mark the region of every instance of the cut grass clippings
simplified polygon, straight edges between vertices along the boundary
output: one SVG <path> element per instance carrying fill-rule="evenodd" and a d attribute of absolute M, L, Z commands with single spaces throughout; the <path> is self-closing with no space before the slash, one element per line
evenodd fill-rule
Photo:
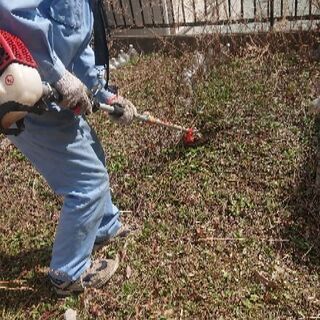
<path fill-rule="evenodd" d="M 191 124 L 204 130 L 209 139 L 208 144 L 187 150 L 179 143 L 180 135 L 176 132 L 135 122 L 132 126 L 124 127 L 113 124 L 100 112 L 93 115 L 88 119 L 97 132 L 105 148 L 114 200 L 121 209 L 126 210 L 122 217 L 124 221 L 136 227 L 137 231 L 126 241 L 116 241 L 99 255 L 111 257 L 120 252 L 122 261 L 119 272 L 102 290 L 89 290 L 84 294 L 59 300 L 53 292 L 46 277 L 56 225 L 62 200 L 53 194 L 43 179 L 12 145 L 3 145 L 1 152 L 0 190 L 1 194 L 0 237 L 1 248 L 0 275 L 0 319 L 60 319 L 67 308 L 77 309 L 80 319 L 302 319 L 317 316 L 320 310 L 319 277 L 320 251 L 319 242 L 319 200 L 316 185 L 316 157 L 319 140 L 319 122 L 307 114 L 307 104 L 315 95 L 314 84 L 319 77 L 319 63 L 308 60 L 297 52 L 270 52 L 257 48 L 256 52 L 240 56 L 235 56 L 211 66 L 205 78 L 200 77 L 194 81 L 194 96 L 191 104 L 184 105 L 185 92 L 179 76 L 187 60 L 185 56 L 180 58 L 159 54 L 142 57 L 137 63 L 119 70 L 111 76 L 120 86 L 122 94 L 132 100 L 140 111 L 148 111 L 161 118 L 187 126 Z"/>

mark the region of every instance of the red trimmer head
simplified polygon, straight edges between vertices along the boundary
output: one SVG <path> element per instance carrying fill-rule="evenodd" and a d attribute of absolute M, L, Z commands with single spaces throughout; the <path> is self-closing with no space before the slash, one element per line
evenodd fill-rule
<path fill-rule="evenodd" d="M 190 128 L 188 130 L 183 137 L 183 143 L 186 145 L 193 144 L 195 140 L 195 134 L 194 129 Z"/>
<path fill-rule="evenodd" d="M 187 147 L 191 147 L 198 146 L 206 142 L 206 139 L 203 138 L 205 137 L 196 130 L 192 128 L 189 128 L 184 135 L 182 139 L 183 144 Z"/>
<path fill-rule="evenodd" d="M 33 58 L 23 42 L 17 37 L 5 31 L 0 29 L 0 77 L 5 69 L 12 63 L 17 63 L 29 66 L 35 68 L 37 67 L 37 65 Z"/>

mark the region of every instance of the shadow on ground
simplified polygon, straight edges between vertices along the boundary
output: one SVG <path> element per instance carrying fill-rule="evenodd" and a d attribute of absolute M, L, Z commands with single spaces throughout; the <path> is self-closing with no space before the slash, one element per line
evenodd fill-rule
<path fill-rule="evenodd" d="M 56 299 L 55 294 L 51 288 L 46 271 L 50 261 L 51 251 L 51 247 L 42 247 L 44 248 L 21 252 L 14 256 L 10 256 L 0 252 L 1 259 L 0 264 L 1 277 L 0 284 L 0 310 L 23 310 L 42 301 L 46 302 L 50 299 L 51 302 Z"/>
<path fill-rule="evenodd" d="M 283 237 L 290 240 L 290 244 L 293 254 L 294 261 L 316 269 L 320 267 L 320 161 L 320 119 L 315 119 L 312 135 L 307 150 L 303 164 L 295 180 L 295 188 L 288 199 L 284 204 L 289 208 L 291 214 L 291 218 L 288 222 L 285 228 Z"/>

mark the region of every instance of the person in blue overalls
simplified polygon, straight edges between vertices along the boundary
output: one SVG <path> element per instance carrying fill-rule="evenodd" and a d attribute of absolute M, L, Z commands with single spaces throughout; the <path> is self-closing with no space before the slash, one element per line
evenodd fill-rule
<path fill-rule="evenodd" d="M 17 36 L 26 44 L 37 63 L 42 80 L 49 83 L 59 91 L 63 98 L 61 105 L 52 104 L 49 111 L 41 115 L 29 114 L 24 118 L 25 130 L 17 136 L 9 136 L 10 139 L 44 177 L 53 190 L 64 198 L 62 210 L 55 237 L 49 274 L 52 283 L 58 294 L 63 295 L 82 291 L 88 287 L 98 288 L 105 284 L 115 272 L 118 266 L 118 259 L 106 259 L 91 261 L 91 254 L 95 244 L 104 243 L 114 237 L 125 233 L 119 219 L 119 210 L 112 202 L 108 175 L 105 165 L 104 151 L 94 131 L 88 124 L 84 116 L 77 116 L 70 110 L 76 106 L 81 107 L 82 113 L 90 113 L 91 105 L 86 90 L 97 86 L 100 81 L 103 88 L 106 82 L 98 76 L 99 68 L 95 66 L 94 53 L 89 45 L 93 28 L 92 0 L 0 0 L 0 28 Z M 130 124 L 137 110 L 131 102 L 102 88 L 97 97 L 101 102 L 118 103 L 124 108 L 124 114 L 116 120 L 125 124 Z"/>

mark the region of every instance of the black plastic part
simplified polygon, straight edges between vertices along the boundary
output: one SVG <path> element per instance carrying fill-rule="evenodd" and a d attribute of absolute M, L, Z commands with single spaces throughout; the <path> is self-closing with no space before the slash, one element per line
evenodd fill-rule
<path fill-rule="evenodd" d="M 100 104 L 96 101 L 94 101 L 92 107 L 92 111 L 93 113 L 97 112 L 100 108 Z"/>
<path fill-rule="evenodd" d="M 118 95 L 119 89 L 117 85 L 108 85 L 108 86 L 107 90 L 112 93 L 116 95 Z"/>
<path fill-rule="evenodd" d="M 49 102 L 54 102 L 58 103 L 62 101 L 63 99 L 63 98 L 59 91 L 57 90 L 53 87 L 52 88 L 52 93 L 51 97 L 48 98 Z"/>
<path fill-rule="evenodd" d="M 13 101 L 9 101 L 5 103 L 0 105 L 0 133 L 2 133 L 6 135 L 19 135 L 24 129 L 23 119 L 20 120 L 16 122 L 17 128 L 3 128 L 1 124 L 3 118 L 7 113 L 21 111 L 35 114 L 40 115 L 45 111 L 46 111 L 45 105 L 43 104 L 41 100 L 36 104 L 36 105 L 32 107 L 21 104 Z"/>
<path fill-rule="evenodd" d="M 114 111 L 109 113 L 111 114 L 109 115 L 113 115 L 112 116 L 120 118 L 122 115 L 123 117 L 124 112 L 124 108 L 119 104 L 118 103 L 114 103 L 115 104 L 112 104 L 113 109 L 114 107 Z"/>

